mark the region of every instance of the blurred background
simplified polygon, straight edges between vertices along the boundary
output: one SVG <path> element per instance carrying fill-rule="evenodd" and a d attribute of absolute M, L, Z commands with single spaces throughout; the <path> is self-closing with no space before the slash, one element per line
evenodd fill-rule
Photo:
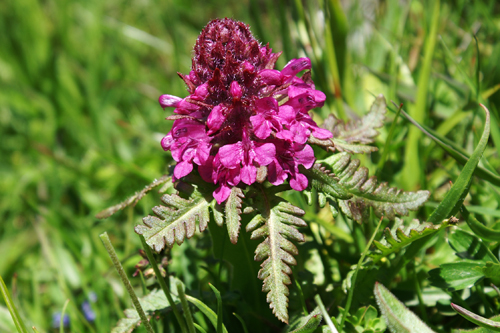
<path fill-rule="evenodd" d="M 220 0 L 192 1 L 176 0 L 80 1 L 58 0 L 2 0 L 0 6 L 0 273 L 5 280 L 25 318 L 42 332 L 53 330 L 59 323 L 54 321 L 67 298 L 71 300 L 68 310 L 73 332 L 107 332 L 114 326 L 130 302 L 98 237 L 104 231 L 108 232 L 127 270 L 132 273 L 139 258 L 140 242 L 133 229 L 158 201 L 154 194 L 140 202 L 137 206 L 101 222 L 94 217 L 97 212 L 120 201 L 167 172 L 172 159 L 159 145 L 173 123 L 164 119 L 172 110 L 163 111 L 156 100 L 163 93 L 184 97 L 187 93 L 176 72 L 189 73 L 192 48 L 201 29 L 212 18 L 230 17 L 248 23 L 256 37 L 275 51 L 284 51 L 276 67 L 281 69 L 290 59 L 305 56 L 312 58 L 314 82 L 327 94 L 327 105 L 315 115 L 318 122 L 332 112 L 345 119 L 366 113 L 375 96 L 382 93 L 390 100 L 410 106 L 415 104 L 419 87 L 426 86 L 423 122 L 472 152 L 475 129 L 482 130 L 481 114 L 475 115 L 477 101 L 486 101 L 493 115 L 492 140 L 499 142 L 498 113 L 500 106 L 500 5 L 495 1 L 419 1 L 379 0 L 326 1 Z M 378 173 L 385 180 L 405 189 L 424 188 L 433 191 L 433 200 L 438 202 L 449 174 L 457 174 L 461 168 L 422 138 L 420 169 L 412 182 L 404 177 L 406 142 L 409 127 L 405 122 L 396 131 L 388 161 Z M 173 249 L 171 271 L 189 284 L 191 274 L 184 265 L 184 254 L 194 243 Z M 0 332 L 9 332 L 12 328 L 6 308 L 0 304 Z M 491 149 L 486 152 L 492 168 L 499 169 L 498 151 Z M 379 155 L 361 157 L 371 171 L 375 170 Z M 381 147 L 394 115 L 389 112 L 387 127 L 378 139 Z M 430 77 L 419 79 L 429 57 Z M 425 55 L 426 46 L 433 37 L 435 46 L 430 55 Z M 86 301 L 90 312 L 81 308 Z"/>

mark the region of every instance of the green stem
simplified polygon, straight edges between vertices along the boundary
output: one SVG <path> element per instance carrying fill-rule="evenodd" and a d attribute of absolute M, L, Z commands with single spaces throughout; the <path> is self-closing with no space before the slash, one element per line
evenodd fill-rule
<path fill-rule="evenodd" d="M 358 272 L 366 256 L 373 241 L 377 234 L 382 222 L 383 218 L 382 216 L 371 238 L 367 244 L 359 260 L 355 271 L 352 278 L 351 287 L 349 290 L 348 296 L 344 312 L 341 321 L 340 326 L 341 330 L 344 326 L 345 321 L 347 316 L 349 312 L 352 301 L 354 290 L 354 288 L 357 277 Z"/>
<path fill-rule="evenodd" d="M 187 333 L 186 325 L 170 293 L 169 288 L 161 274 L 158 268 L 158 266 L 153 254 L 150 248 L 147 244 L 143 236 L 139 235 L 144 249 L 151 265 L 154 271 L 158 281 L 169 303 L 180 326 L 183 333 Z"/>
<path fill-rule="evenodd" d="M 314 299 L 316 303 L 319 307 L 325 321 L 331 332 L 332 333 L 338 333 L 338 331 L 332 321 L 323 303 L 319 294 L 317 294 L 314 298 Z"/>
<path fill-rule="evenodd" d="M 137 296 L 134 291 L 128 278 L 125 272 L 111 243 L 107 232 L 104 232 L 100 237 L 121 279 L 127 290 L 135 308 L 139 315 L 148 333 L 155 333 L 141 305 Z"/>
<path fill-rule="evenodd" d="M 189 333 L 195 333 L 195 329 L 193 320 L 191 312 L 184 291 L 181 281 L 177 281 L 176 285 L 179 299 L 180 299 L 187 324 L 187 326 Z"/>
<path fill-rule="evenodd" d="M 393 137 L 397 122 L 403 106 L 403 104 L 401 103 L 396 113 L 396 115 L 392 123 L 385 143 L 383 148 L 382 155 L 377 165 L 377 170 L 379 174 L 380 175 L 388 155 L 390 151 L 389 147 Z"/>

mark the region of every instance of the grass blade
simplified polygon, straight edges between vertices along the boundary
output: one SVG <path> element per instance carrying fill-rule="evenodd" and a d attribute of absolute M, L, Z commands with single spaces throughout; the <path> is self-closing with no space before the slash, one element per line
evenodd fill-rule
<path fill-rule="evenodd" d="M 199 300 L 191 296 L 187 295 L 186 296 L 187 300 L 197 307 L 209 320 L 216 329 L 217 326 L 217 314 L 205 304 Z M 223 324 L 222 326 L 222 332 L 224 333 L 228 333 L 227 329 Z M 196 323 L 194 327 L 197 327 Z"/>
<path fill-rule="evenodd" d="M 319 294 L 318 294 L 313 298 L 320 309 L 324 319 L 325 319 L 327 325 L 331 332 L 332 333 L 338 333 L 338 331 L 332 321 L 323 303 Z"/>
<path fill-rule="evenodd" d="M 418 86 L 416 104 L 411 110 L 411 114 L 418 122 L 423 122 L 426 116 L 426 109 L 432 61 L 436 42 L 440 11 L 440 0 L 435 0 L 434 4 L 430 30 L 427 36 L 423 64 L 418 77 Z M 408 186 L 408 190 L 413 190 L 419 182 L 422 176 L 422 172 L 418 155 L 419 147 L 420 132 L 414 128 L 410 128 L 405 152 L 404 167 L 402 174 Z"/>
<path fill-rule="evenodd" d="M 215 295 L 217 300 L 217 325 L 216 330 L 217 328 L 217 333 L 222 333 L 222 316 L 223 318 L 222 311 L 222 302 L 220 293 L 213 285 L 209 283 L 209 287 L 211 288 Z"/>
<path fill-rule="evenodd" d="M 59 325 L 60 325 L 59 328 L 60 333 L 64 333 L 64 318 L 67 306 L 68 306 L 70 300 L 68 298 L 64 304 L 61 314 L 60 322 Z"/>
<path fill-rule="evenodd" d="M 0 290 L 2 294 L 4 300 L 8 308 L 17 329 L 19 333 L 29 333 L 24 325 L 24 323 L 18 313 L 15 305 L 6 286 L 4 281 L 2 277 L 0 275 Z"/>
<path fill-rule="evenodd" d="M 243 328 L 243 332 L 246 333 L 248 333 L 248 330 L 245 323 L 242 318 L 238 314 L 234 313 L 233 314 L 240 322 Z"/>
<path fill-rule="evenodd" d="M 419 129 L 426 135 L 433 140 L 459 163 L 465 165 L 469 161 L 470 157 L 467 152 L 457 145 L 426 126 L 419 123 L 415 120 L 403 110 L 401 110 L 401 114 L 409 121 Z M 500 176 L 499 176 L 484 168 L 478 165 L 473 174 L 497 186 L 500 186 Z M 481 103 L 480 105 L 485 108 Z"/>
<path fill-rule="evenodd" d="M 498 322 L 491 320 L 487 319 L 467 310 L 453 303 L 451 303 L 451 307 L 459 314 L 466 319 L 478 325 L 487 329 L 495 331 L 500 332 L 500 322 Z"/>

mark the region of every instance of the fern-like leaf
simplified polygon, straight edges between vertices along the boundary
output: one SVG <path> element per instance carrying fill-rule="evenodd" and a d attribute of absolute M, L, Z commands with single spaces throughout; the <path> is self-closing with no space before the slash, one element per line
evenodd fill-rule
<path fill-rule="evenodd" d="M 233 244 L 236 244 L 238 239 L 241 223 L 240 224 L 241 216 L 242 198 L 244 197 L 243 192 L 239 187 L 233 187 L 230 195 L 225 204 L 225 209 L 226 223 L 230 239 Z"/>
<path fill-rule="evenodd" d="M 296 247 L 290 240 L 304 242 L 304 235 L 299 232 L 296 228 L 306 226 L 306 223 L 295 215 L 303 215 L 304 211 L 277 197 L 267 197 L 264 193 L 263 197 L 258 198 L 261 207 L 260 214 L 256 215 L 247 226 L 246 230 L 252 233 L 250 238 L 254 239 L 265 237 L 265 239 L 257 248 L 255 252 L 255 261 L 265 260 L 261 265 L 261 269 L 258 274 L 259 279 L 263 280 L 263 292 L 267 292 L 267 300 L 276 317 L 282 321 L 288 324 L 288 310 L 287 312 L 289 290 L 287 286 L 291 283 L 289 275 L 292 273 L 290 265 L 295 265 L 296 261 L 293 255 L 297 255 L 298 251 Z"/>
<path fill-rule="evenodd" d="M 161 193 L 165 192 L 168 188 L 172 186 L 171 176 L 165 175 L 158 179 L 155 179 L 152 183 L 148 185 L 142 190 L 136 193 L 128 198 L 122 202 L 118 204 L 108 208 L 100 212 L 96 216 L 96 218 L 101 219 L 107 218 L 119 211 L 129 206 L 134 206 L 149 192 L 156 187 L 165 184 L 159 191 Z"/>
<path fill-rule="evenodd" d="M 178 245 L 182 244 L 185 238 L 189 238 L 193 236 L 196 228 L 196 222 L 198 221 L 200 233 L 205 230 L 210 219 L 209 207 L 214 199 L 203 195 L 195 188 L 188 200 L 184 199 L 177 194 L 169 195 L 164 195 L 161 199 L 166 206 L 154 206 L 153 211 L 157 216 L 148 216 L 143 218 L 144 225 L 137 225 L 135 228 L 136 233 L 144 236 L 147 243 L 152 249 L 158 252 L 162 250 L 165 246 L 172 247 L 175 241 Z"/>
<path fill-rule="evenodd" d="M 331 151 L 335 151 L 351 153 L 370 153 L 378 150 L 377 147 L 365 145 L 373 142 L 378 133 L 377 128 L 383 127 L 386 110 L 386 103 L 383 95 L 379 95 L 371 107 L 370 112 L 360 119 L 346 123 L 332 115 L 325 120 L 322 127 L 332 132 L 333 138 L 325 140 L 317 139 L 313 137 L 309 137 L 309 143 L 319 145 L 324 147 Z"/>
<path fill-rule="evenodd" d="M 384 239 L 381 241 L 374 241 L 374 244 L 377 250 L 369 254 L 375 264 L 376 263 L 386 256 L 399 251 L 403 248 L 415 241 L 428 235 L 436 233 L 442 229 L 451 225 L 455 225 L 457 220 L 453 219 L 446 220 L 442 223 L 438 225 L 427 222 L 422 223 L 415 219 L 406 227 L 403 226 L 403 220 L 397 218 L 392 229 L 386 228 L 384 231 Z"/>
<path fill-rule="evenodd" d="M 378 217 L 383 216 L 393 221 L 396 215 L 402 216 L 407 215 L 409 210 L 417 210 L 422 204 L 426 202 L 430 195 L 429 191 L 405 192 L 396 188 L 389 187 L 387 183 L 378 183 L 376 176 L 368 177 L 368 168 L 360 167 L 360 162 L 356 159 L 352 159 L 348 153 L 338 153 L 328 158 L 322 162 L 330 166 L 334 174 L 338 177 L 340 185 L 354 196 L 347 200 L 339 200 L 339 206 L 344 213 L 349 217 L 359 222 L 361 222 L 367 218 L 371 206 Z"/>
<path fill-rule="evenodd" d="M 329 170 L 320 164 L 316 163 L 311 169 L 307 170 L 300 166 L 300 171 L 306 175 L 310 181 L 310 186 L 317 189 L 318 191 L 332 196 L 339 199 L 350 199 L 353 195 L 340 184 L 340 179 L 337 177 Z"/>
<path fill-rule="evenodd" d="M 371 107 L 369 112 L 362 118 L 354 121 L 350 121 L 346 123 L 344 121 L 337 118 L 332 114 L 324 121 L 322 127 L 333 133 L 335 139 L 339 139 L 347 143 L 354 143 L 369 144 L 374 142 L 375 137 L 380 133 L 375 129 L 382 127 L 384 123 L 386 111 L 386 103 L 383 95 L 378 95 Z"/>

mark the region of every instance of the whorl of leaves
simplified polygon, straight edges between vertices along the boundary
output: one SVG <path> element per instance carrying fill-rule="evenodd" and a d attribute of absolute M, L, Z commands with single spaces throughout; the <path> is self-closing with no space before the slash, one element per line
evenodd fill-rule
<path fill-rule="evenodd" d="M 360 167 L 360 161 L 356 159 L 352 159 L 349 153 L 338 153 L 321 162 L 331 167 L 333 173 L 338 177 L 340 185 L 353 195 L 349 200 L 338 200 L 341 210 L 349 217 L 359 222 L 361 222 L 367 218 L 369 213 L 369 207 L 372 207 L 377 216 L 383 216 L 389 219 L 393 220 L 396 215 L 402 216 L 407 215 L 409 210 L 416 210 L 427 200 L 430 194 L 428 191 L 406 192 L 396 188 L 390 188 L 386 182 L 378 183 L 375 176 L 369 177 L 367 167 Z"/>
<path fill-rule="evenodd" d="M 262 291 L 267 293 L 267 300 L 276 317 L 282 321 L 288 324 L 288 310 L 287 312 L 289 290 L 287 286 L 291 283 L 289 275 L 292 273 L 290 265 L 296 265 L 296 261 L 293 255 L 297 255 L 298 251 L 296 247 L 290 240 L 301 242 L 305 241 L 304 236 L 295 227 L 303 227 L 307 225 L 303 220 L 295 215 L 303 215 L 304 211 L 277 197 L 268 197 L 264 194 L 259 200 L 260 214 L 256 215 L 249 223 L 246 228 L 247 232 L 252 232 L 251 238 L 254 239 L 265 237 L 265 240 L 256 248 L 254 260 L 259 261 L 264 260 L 258 275 L 259 279 L 263 280 L 263 286 Z"/>

